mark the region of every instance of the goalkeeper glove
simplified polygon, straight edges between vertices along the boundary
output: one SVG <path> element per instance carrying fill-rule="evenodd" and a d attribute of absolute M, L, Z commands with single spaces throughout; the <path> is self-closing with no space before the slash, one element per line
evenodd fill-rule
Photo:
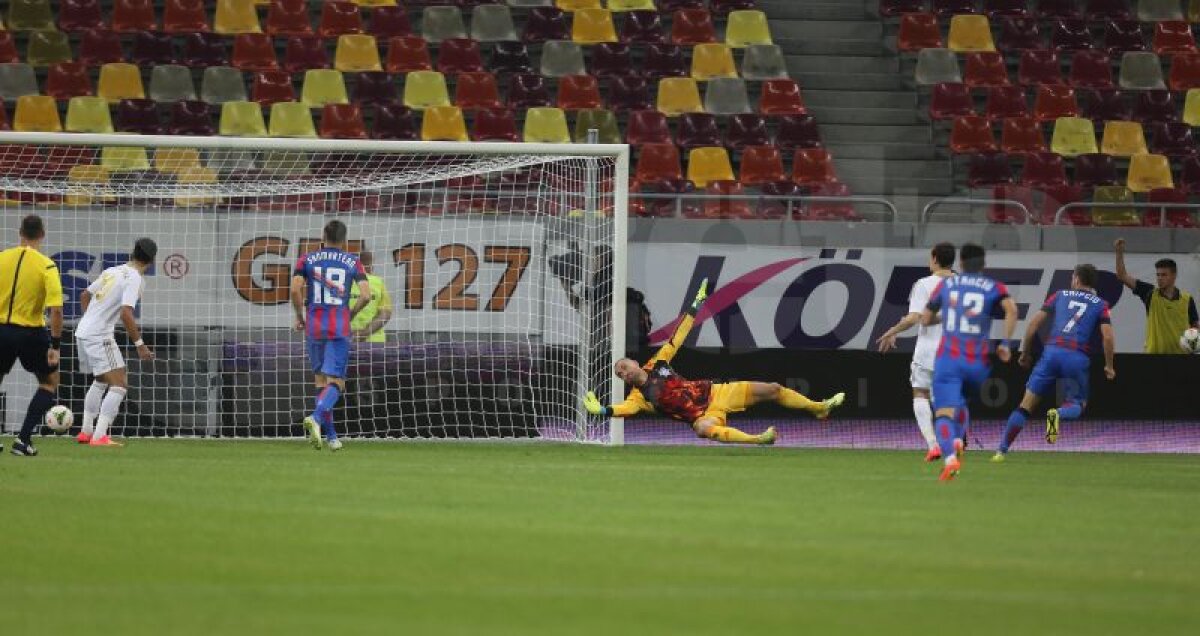
<path fill-rule="evenodd" d="M 707 296 L 707 287 L 708 279 L 703 279 L 695 297 L 692 307 L 692 311 L 697 311 L 703 303 Z"/>
<path fill-rule="evenodd" d="M 602 416 L 607 416 L 609 413 L 609 408 L 601 404 L 594 392 L 588 391 L 585 396 L 583 402 L 585 408 L 591 415 Z"/>

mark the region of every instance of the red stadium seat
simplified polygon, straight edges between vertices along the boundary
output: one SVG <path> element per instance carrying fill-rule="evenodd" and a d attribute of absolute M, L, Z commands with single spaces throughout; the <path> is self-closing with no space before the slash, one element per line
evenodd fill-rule
<path fill-rule="evenodd" d="M 310 69 L 330 68 L 331 64 L 329 55 L 323 39 L 318 36 L 292 36 L 287 39 L 282 67 L 290 73 L 301 73 Z"/>
<path fill-rule="evenodd" d="M 1181 122 L 1172 122 L 1168 123 L 1154 123 L 1150 125 L 1151 136 L 1150 145 L 1150 153 L 1161 154 L 1175 159 L 1191 156 L 1197 154 L 1196 142 L 1193 136 L 1191 126 Z"/>
<path fill-rule="evenodd" d="M 420 120 L 420 113 L 409 108 L 398 102 L 389 102 L 376 105 L 371 133 L 372 138 L 376 139 L 399 140 L 415 140 L 419 138 Z"/>
<path fill-rule="evenodd" d="M 1189 229 L 1198 227 L 1192 210 L 1185 208 L 1178 208 L 1166 207 L 1157 209 L 1146 209 L 1143 218 L 1143 224 L 1148 227 L 1158 227 L 1163 226 L 1173 228 Z M 1152 203 L 1170 203 L 1185 204 L 1189 203 L 1188 192 L 1177 188 L 1157 188 L 1150 191 L 1147 195 L 1147 202 Z M 1166 216 L 1165 221 L 1163 217 L 1164 211 Z"/>
<path fill-rule="evenodd" d="M 966 14 L 976 14 L 980 12 L 976 8 L 974 0 L 933 0 L 931 9 L 934 14 L 943 19 L 948 19 L 955 15 Z"/>
<path fill-rule="evenodd" d="M 967 157 L 968 163 L 967 186 L 973 188 L 1010 184 L 1013 180 L 1009 157 L 1003 152 L 971 154 Z"/>
<path fill-rule="evenodd" d="M 590 71 L 593 76 L 600 78 L 605 78 L 617 76 L 629 76 L 637 74 L 637 68 L 632 59 L 630 45 L 623 43 L 601 43 L 589 47 L 591 55 L 590 65 Z"/>
<path fill-rule="evenodd" d="M 275 70 L 279 68 L 272 39 L 269 35 L 262 33 L 242 33 L 234 36 L 231 65 L 236 68 L 247 71 Z"/>
<path fill-rule="evenodd" d="M 1034 11 L 1035 15 L 1043 19 L 1078 19 L 1082 18 L 1082 13 L 1078 5 L 1078 0 L 1037 0 Z"/>
<path fill-rule="evenodd" d="M 653 79 L 660 79 L 666 77 L 686 77 L 689 73 L 689 68 L 681 46 L 670 44 L 651 44 L 646 48 L 640 72 L 646 77 Z"/>
<path fill-rule="evenodd" d="M 85 32 L 80 36 L 78 60 L 89 66 L 100 66 L 107 63 L 118 62 L 125 62 L 125 57 L 121 45 L 119 34 L 113 31 L 94 29 Z"/>
<path fill-rule="evenodd" d="M 204 0 L 166 0 L 163 9 L 163 31 L 174 34 L 193 33 L 204 33 L 210 30 L 207 13 L 204 4 Z"/>
<path fill-rule="evenodd" d="M 1081 116 L 1096 121 L 1130 120 L 1131 116 L 1131 108 L 1124 98 L 1122 92 L 1118 89 L 1101 89 L 1092 91 L 1079 91 L 1081 106 Z"/>
<path fill-rule="evenodd" d="M 962 116 L 975 115 L 973 99 L 967 86 L 961 83 L 940 83 L 935 85 L 932 90 L 928 112 L 930 119 L 935 121 L 948 120 Z"/>
<path fill-rule="evenodd" d="M 702 147 L 722 146 L 723 141 L 717 116 L 705 113 L 686 113 L 680 116 L 676 140 L 677 145 L 686 150 Z"/>
<path fill-rule="evenodd" d="M 984 117 L 974 116 L 956 118 L 953 123 L 950 139 L 950 148 L 953 153 L 958 154 L 992 152 L 997 150 L 997 145 L 988 120 Z"/>
<path fill-rule="evenodd" d="M 902 15 L 900 24 L 897 44 L 900 51 L 912 52 L 927 48 L 942 48 L 944 43 L 936 17 L 931 13 L 914 13 Z"/>
<path fill-rule="evenodd" d="M 95 94 L 88 72 L 87 66 L 81 62 L 62 62 L 52 65 L 49 69 L 43 93 L 59 100 L 66 100 L 78 96 L 89 96 Z"/>
<path fill-rule="evenodd" d="M 313 31 L 306 0 L 271 0 L 263 28 L 266 33 L 277 36 L 300 35 L 312 35 Z"/>
<path fill-rule="evenodd" d="M 651 143 L 660 144 L 673 144 L 672 138 L 667 116 L 659 111 L 651 109 L 633 111 L 629 113 L 626 135 L 626 142 L 632 146 L 638 146 Z"/>
<path fill-rule="evenodd" d="M 766 118 L 760 115 L 743 113 L 730 116 L 727 123 L 725 137 L 725 146 L 735 152 L 743 152 L 748 146 L 762 146 L 771 145 L 771 139 Z"/>
<path fill-rule="evenodd" d="M 326 2 L 322 5 L 320 20 L 317 32 L 322 38 L 335 38 L 340 35 L 365 33 L 364 26 L 358 5 L 353 2 L 342 0 L 334 0 Z"/>
<path fill-rule="evenodd" d="M 1029 117 L 1014 117 L 1003 120 L 1000 146 L 1003 151 L 1012 154 L 1042 153 L 1049 150 L 1043 134 L 1041 126 L 1037 120 Z"/>
<path fill-rule="evenodd" d="M 725 17 L 731 12 L 737 10 L 750 10 L 758 8 L 756 0 L 709 0 L 709 8 L 713 15 L 719 17 Z"/>
<path fill-rule="evenodd" d="M 603 106 L 598 82 L 595 77 L 588 75 L 574 75 L 560 78 L 558 83 L 557 106 L 566 111 L 597 109 Z"/>
<path fill-rule="evenodd" d="M 1024 50 L 1021 54 L 1018 66 L 1018 83 L 1024 86 L 1033 86 L 1045 84 L 1057 85 L 1065 83 L 1061 75 L 1059 58 L 1057 52 L 1050 50 Z"/>
<path fill-rule="evenodd" d="M 1144 123 L 1166 123 L 1179 121 L 1179 111 L 1172 94 L 1169 90 L 1149 90 L 1137 92 L 1132 113 L 1132 119 Z"/>
<path fill-rule="evenodd" d="M 778 128 L 775 143 L 783 152 L 792 152 L 798 149 L 804 149 L 819 148 L 823 146 L 816 121 L 812 115 L 805 114 L 803 115 L 787 115 L 778 119 Z"/>
<path fill-rule="evenodd" d="M 1134 16 L 1127 0 L 1087 0 L 1085 7 L 1085 17 L 1089 20 L 1093 21 L 1110 20 L 1131 20 Z"/>
<path fill-rule="evenodd" d="M 525 26 L 521 35 L 523 42 L 536 43 L 557 40 L 570 40 L 571 20 L 563 11 L 555 7 L 535 7 L 527 16 Z"/>
<path fill-rule="evenodd" d="M 1058 51 L 1071 51 L 1086 50 L 1094 48 L 1094 42 L 1086 23 L 1082 20 L 1074 19 L 1055 20 L 1052 24 L 1050 40 L 1051 47 Z"/>
<path fill-rule="evenodd" d="M 154 101 L 146 99 L 125 99 L 119 101 L 113 111 L 114 128 L 118 132 L 149 135 L 162 134 L 163 130 L 158 114 L 157 105 Z"/>
<path fill-rule="evenodd" d="M 800 148 L 794 152 L 792 180 L 800 186 L 813 187 L 838 181 L 831 157 L 824 148 Z"/>
<path fill-rule="evenodd" d="M 1200 194 L 1200 156 L 1195 156 L 1185 157 L 1180 163 L 1180 172 L 1179 187 L 1191 195 L 1195 195 Z"/>
<path fill-rule="evenodd" d="M 181 60 L 183 64 L 192 67 L 225 66 L 228 62 L 225 45 L 225 38 L 213 34 L 196 32 L 187 34 L 183 38 L 183 44 Z"/>
<path fill-rule="evenodd" d="M 460 73 L 456 78 L 454 104 L 464 110 L 488 110 L 499 109 L 503 106 L 495 76 L 487 72 Z"/>
<path fill-rule="evenodd" d="M 1057 210 L 1062 206 L 1072 203 L 1082 202 L 1084 198 L 1084 191 L 1079 186 L 1064 184 L 1039 188 L 1044 192 L 1041 220 L 1042 224 L 1049 225 L 1054 224 Z M 1065 211 L 1062 220 L 1063 224 L 1068 225 L 1086 226 L 1092 224 L 1089 210 L 1085 208 L 1075 208 Z"/>
<path fill-rule="evenodd" d="M 173 37 L 166 33 L 141 31 L 133 34 L 131 49 L 129 58 L 131 62 L 140 66 L 150 66 L 175 64 L 179 61 L 174 49 Z"/>
<path fill-rule="evenodd" d="M 996 40 L 996 45 L 999 50 L 1004 51 L 1039 50 L 1044 48 L 1045 44 L 1039 29 L 1037 20 L 1032 18 L 1010 17 L 999 19 L 999 34 Z"/>
<path fill-rule="evenodd" d="M 275 70 L 262 70 L 252 74 L 251 100 L 255 101 L 264 106 L 269 106 L 275 103 L 297 101 L 297 98 L 291 74 L 285 71 Z"/>
<path fill-rule="evenodd" d="M 68 32 L 74 32 L 105 27 L 103 15 L 99 0 L 61 0 L 59 4 L 57 21 L 60 30 Z"/>
<path fill-rule="evenodd" d="M 967 54 L 964 75 L 964 83 L 970 88 L 984 88 L 1000 86 L 1006 86 L 1010 84 L 1004 59 L 1000 53 L 994 52 L 977 52 Z"/>
<path fill-rule="evenodd" d="M 406 73 L 425 70 L 432 70 L 433 66 L 427 43 L 421 36 L 402 36 L 390 38 L 387 56 L 385 63 L 385 69 L 390 73 Z"/>
<path fill-rule="evenodd" d="M 385 41 L 392 37 L 412 35 L 413 31 L 406 9 L 402 6 L 379 6 L 372 9 L 370 15 L 370 21 L 368 25 L 368 32 L 380 41 Z"/>
<path fill-rule="evenodd" d="M 782 155 L 777 147 L 769 145 L 746 146 L 743 151 L 739 172 L 739 182 L 745 186 L 759 186 L 773 182 L 786 181 L 788 177 L 784 169 Z"/>
<path fill-rule="evenodd" d="M 217 130 L 212 121 L 212 113 L 208 104 L 201 101 L 180 101 L 171 105 L 168 128 L 168 134 L 175 135 L 208 136 L 216 135 Z"/>
<path fill-rule="evenodd" d="M 1182 21 L 1165 21 L 1156 23 L 1153 36 L 1152 44 L 1154 52 L 1159 55 L 1183 53 L 1196 53 L 1197 49 L 1195 40 L 1189 23 Z"/>
<path fill-rule="evenodd" d="M 1029 15 L 1029 12 L 1026 0 L 984 0 L 983 5 L 983 11 L 991 20 L 1000 17 L 1025 17 Z"/>
<path fill-rule="evenodd" d="M 1032 153 L 1026 155 L 1021 182 L 1025 186 L 1038 189 L 1068 185 L 1064 161 L 1060 155 L 1053 153 Z"/>
<path fill-rule="evenodd" d="M 658 0 L 657 5 L 661 11 L 671 12 L 679 9 L 692 8 L 703 8 L 705 5 L 705 0 Z"/>
<path fill-rule="evenodd" d="M 736 199 L 730 197 L 738 197 L 746 195 L 743 186 L 736 181 L 722 180 L 714 180 L 707 184 L 704 191 L 706 195 L 722 197 L 718 199 L 708 199 L 704 201 L 702 212 L 699 218 L 718 219 L 750 219 L 756 216 L 749 202 L 745 199 Z"/>
<path fill-rule="evenodd" d="M 510 76 L 507 95 L 507 99 L 510 107 L 519 110 L 537 107 L 545 107 L 550 105 L 545 78 L 536 74 L 514 74 Z"/>
<path fill-rule="evenodd" d="M 400 99 L 397 83 L 393 76 L 384 72 L 365 72 L 358 74 L 351 98 L 351 102 L 362 105 L 375 105 L 381 103 L 393 101 Z"/>
<path fill-rule="evenodd" d="M 357 104 L 326 104 L 323 108 L 320 123 L 319 136 L 323 138 L 344 139 L 366 139 L 367 135 L 361 109 Z"/>
<path fill-rule="evenodd" d="M 1139 22 L 1133 21 L 1113 21 L 1106 24 L 1104 41 L 1106 50 L 1110 56 L 1119 57 L 1122 53 L 1130 51 L 1146 51 L 1148 47 Z"/>
<path fill-rule="evenodd" d="M 800 218 L 804 220 L 815 221 L 844 222 L 862 221 L 851 203 L 841 203 L 819 202 L 814 201 L 808 204 L 802 211 Z M 853 194 L 848 184 L 837 182 L 816 185 L 810 193 L 814 196 L 831 197 L 847 197 Z"/>
<path fill-rule="evenodd" d="M 1193 88 L 1200 88 L 1200 54 L 1177 54 L 1172 57 L 1168 80 L 1169 87 L 1174 91 L 1183 92 Z"/>
<path fill-rule="evenodd" d="M 510 110 L 502 108 L 487 110 L 482 110 L 475 114 L 471 136 L 472 141 L 492 141 L 515 142 L 520 141 L 520 135 L 518 131 L 514 113 Z"/>
<path fill-rule="evenodd" d="M 534 72 L 527 47 L 524 43 L 512 41 L 493 42 L 489 70 L 498 75 L 514 73 L 530 73 Z"/>
<path fill-rule="evenodd" d="M 878 10 L 878 14 L 883 17 L 895 17 L 907 13 L 914 13 L 923 11 L 925 6 L 925 0 L 880 0 Z"/>
<path fill-rule="evenodd" d="M 1101 153 L 1086 153 L 1075 157 L 1074 176 L 1074 183 L 1083 188 L 1090 188 L 1100 185 L 1114 185 L 1118 183 L 1118 175 L 1115 161 L 1112 156 Z"/>
<path fill-rule="evenodd" d="M 992 198 L 996 200 L 1009 200 L 1024 204 L 1026 209 L 1032 214 L 1036 211 L 1033 201 L 1033 190 L 1020 185 L 1004 184 L 992 187 Z M 1026 213 L 1015 207 L 1008 205 L 995 204 L 989 208 L 987 212 L 988 222 L 995 224 L 1025 224 L 1033 221 Z"/>
<path fill-rule="evenodd" d="M 158 26 L 155 16 L 154 0 L 114 0 L 112 8 L 112 29 L 120 33 L 130 33 L 142 31 L 156 31 Z"/>
<path fill-rule="evenodd" d="M 439 46 L 437 65 L 437 70 L 447 75 L 451 74 L 483 71 L 485 69 L 481 52 L 478 41 L 467 38 L 451 38 L 442 41 Z"/>
<path fill-rule="evenodd" d="M 681 160 L 678 147 L 673 144 L 646 144 L 641 146 L 638 159 L 636 163 L 635 180 L 641 183 L 651 183 L 672 180 L 679 180 L 683 179 Z"/>
<path fill-rule="evenodd" d="M 622 42 L 637 43 L 667 43 L 667 34 L 660 15 L 657 11 L 635 11 L 626 13 L 620 29 L 620 38 Z"/>
<path fill-rule="evenodd" d="M 1003 86 L 990 89 L 985 106 L 985 116 L 993 121 L 1011 118 L 1023 118 L 1028 117 L 1030 113 L 1024 88 L 1017 86 Z"/>
<path fill-rule="evenodd" d="M 649 80 L 641 77 L 611 77 L 608 82 L 607 98 L 610 108 L 615 111 L 633 111 L 650 109 L 654 108 L 654 100 L 652 94 L 652 86 Z"/>
<path fill-rule="evenodd" d="M 1105 52 L 1097 50 L 1077 51 L 1073 57 L 1069 81 L 1072 86 L 1079 88 L 1113 88 L 1114 84 L 1111 60 Z"/>
<path fill-rule="evenodd" d="M 800 87 L 793 79 L 773 79 L 762 82 L 761 92 L 758 111 L 765 115 L 796 115 L 803 114 L 807 111 L 802 98 Z"/>
<path fill-rule="evenodd" d="M 691 45 L 703 43 L 713 43 L 718 41 L 714 24 L 710 13 L 704 9 L 682 9 L 674 12 L 672 16 L 672 25 L 670 39 L 674 44 L 686 44 Z"/>
<path fill-rule="evenodd" d="M 21 61 L 20 56 L 17 51 L 12 33 L 10 31 L 0 30 L 0 63 L 17 63 Z"/>
<path fill-rule="evenodd" d="M 1054 121 L 1062 117 L 1073 117 L 1079 115 L 1079 109 L 1076 99 L 1074 89 L 1065 86 L 1043 85 L 1038 87 L 1034 104 L 1034 117 L 1043 122 Z"/>

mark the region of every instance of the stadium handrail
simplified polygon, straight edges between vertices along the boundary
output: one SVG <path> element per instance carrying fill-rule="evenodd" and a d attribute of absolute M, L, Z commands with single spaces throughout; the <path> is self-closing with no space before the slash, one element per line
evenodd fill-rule
<path fill-rule="evenodd" d="M 1001 205 L 1015 207 L 1021 210 L 1025 216 L 1025 224 L 1030 225 L 1034 223 L 1034 219 L 1029 209 L 1021 202 L 1009 199 L 981 199 L 966 197 L 946 197 L 929 201 L 922 209 L 920 220 L 922 224 L 927 223 L 931 214 L 938 206 L 955 204 L 960 205 Z"/>
<path fill-rule="evenodd" d="M 1131 208 L 1142 209 L 1159 209 L 1161 213 L 1159 219 L 1159 227 L 1166 227 L 1166 208 L 1200 210 L 1200 204 L 1190 203 L 1158 202 L 1072 202 L 1059 207 L 1056 211 L 1054 218 L 1054 225 L 1060 225 L 1063 214 L 1070 209 L 1088 208 L 1125 209 Z"/>
<path fill-rule="evenodd" d="M 788 211 L 790 215 L 792 202 L 839 203 L 853 204 L 857 203 L 878 205 L 887 210 L 890 215 L 889 222 L 895 222 L 899 216 L 896 206 L 888 199 L 881 197 L 853 195 L 843 196 L 795 195 L 725 195 L 678 193 L 630 193 L 631 198 L 641 199 L 676 200 L 676 216 L 681 216 L 682 200 L 734 200 L 757 201 L 775 201 L 789 203 Z"/>

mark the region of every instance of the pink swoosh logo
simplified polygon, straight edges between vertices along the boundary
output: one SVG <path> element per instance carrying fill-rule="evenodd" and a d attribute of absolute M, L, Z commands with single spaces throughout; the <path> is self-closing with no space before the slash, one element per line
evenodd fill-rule
<path fill-rule="evenodd" d="M 700 324 L 726 309 L 781 272 L 797 264 L 807 261 L 810 257 L 804 257 L 775 262 L 751 271 L 726 284 L 706 299 L 695 320 L 696 325 Z M 683 316 L 679 316 L 667 324 L 649 335 L 651 344 L 657 345 L 666 341 L 672 336 Z"/>

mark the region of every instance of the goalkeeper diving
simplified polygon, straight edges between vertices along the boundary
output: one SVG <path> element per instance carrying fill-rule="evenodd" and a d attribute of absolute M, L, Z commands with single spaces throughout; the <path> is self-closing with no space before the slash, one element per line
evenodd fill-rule
<path fill-rule="evenodd" d="M 707 278 L 701 284 L 693 303 L 683 316 L 673 336 L 645 366 L 627 357 L 617 361 L 614 368 L 615 376 L 634 388 L 622 403 L 611 406 L 603 406 L 591 390 L 585 395 L 584 406 L 591 415 L 629 417 L 642 413 L 658 413 L 689 423 L 698 436 L 723 443 L 772 445 L 778 440 L 774 426 L 759 434 L 749 434 L 727 425 L 727 416 L 761 403 L 775 403 L 790 409 L 807 411 L 819 419 L 826 419 L 833 409 L 843 404 L 846 394 L 839 393 L 823 401 L 814 401 L 795 391 L 775 383 L 742 381 L 717 384 L 709 380 L 686 380 L 670 366 L 670 362 L 690 332 L 696 315 L 707 295 Z"/>

